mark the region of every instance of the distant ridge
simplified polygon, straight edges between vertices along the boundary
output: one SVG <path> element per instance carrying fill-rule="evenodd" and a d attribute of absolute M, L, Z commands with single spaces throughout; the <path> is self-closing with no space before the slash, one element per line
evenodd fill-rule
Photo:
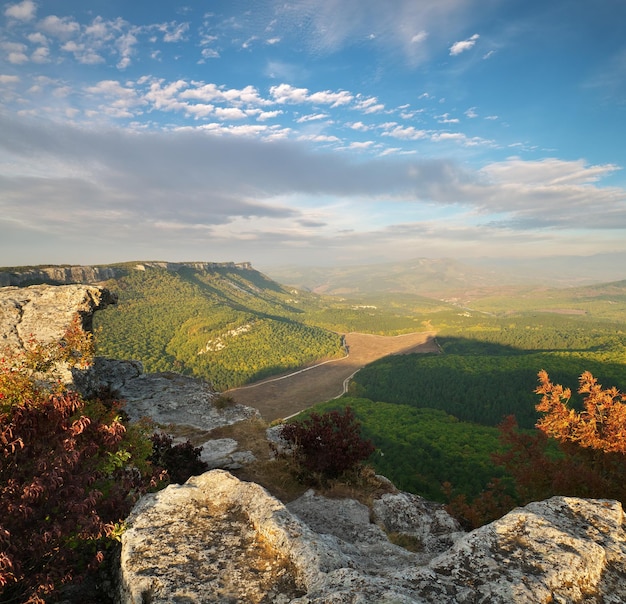
<path fill-rule="evenodd" d="M 0 287 L 13 286 L 22 286 L 44 284 L 60 285 L 71 284 L 92 284 L 125 276 L 132 270 L 145 270 L 149 268 L 162 268 L 175 273 L 184 268 L 188 268 L 203 271 L 209 271 L 221 268 L 248 270 L 253 270 L 250 262 L 237 263 L 233 262 L 190 262 L 134 261 L 124 263 L 104 265 L 49 265 L 0 268 Z"/>

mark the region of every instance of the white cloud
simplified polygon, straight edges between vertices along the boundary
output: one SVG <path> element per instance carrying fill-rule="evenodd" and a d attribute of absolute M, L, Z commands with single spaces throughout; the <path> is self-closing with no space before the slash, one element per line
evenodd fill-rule
<path fill-rule="evenodd" d="M 357 122 L 345 124 L 349 127 L 355 130 L 360 131 L 367 131 L 371 128 L 370 127 L 366 125 L 363 122 L 359 121 Z"/>
<path fill-rule="evenodd" d="M 307 100 L 314 104 L 327 104 L 334 108 L 343 105 L 347 105 L 352 101 L 353 97 L 349 92 L 345 91 L 334 92 L 330 91 L 322 91 L 311 94 Z"/>
<path fill-rule="evenodd" d="M 405 127 L 397 126 L 397 125 L 389 130 L 384 131 L 382 135 L 404 140 L 416 140 L 423 139 L 428 137 L 428 132 L 424 130 L 418 129 L 412 126 Z"/>
<path fill-rule="evenodd" d="M 314 114 L 310 114 L 302 116 L 295 121 L 298 123 L 303 123 L 325 119 L 330 118 L 329 114 L 323 113 L 318 113 Z"/>
<path fill-rule="evenodd" d="M 10 75 L 0 74 L 0 84 L 5 85 L 7 85 L 16 84 L 20 82 L 20 78 L 19 77 L 14 75 Z"/>
<path fill-rule="evenodd" d="M 450 113 L 445 113 L 437 117 L 439 123 L 459 123 L 460 120 L 457 118 L 451 118 L 449 114 Z"/>
<path fill-rule="evenodd" d="M 170 22 L 172 23 L 167 23 L 156 26 L 159 31 L 163 32 L 163 41 L 167 43 L 178 42 L 185 39 L 185 35 L 189 29 L 189 23 L 186 22 L 182 23 Z"/>
<path fill-rule="evenodd" d="M 449 49 L 451 56 L 455 56 L 460 54 L 473 48 L 479 38 L 479 34 L 475 34 L 466 40 L 455 42 Z"/>
<path fill-rule="evenodd" d="M 8 17 L 19 20 L 25 21 L 29 21 L 35 18 L 37 7 L 33 0 L 24 0 L 21 2 L 16 4 L 8 5 L 4 14 Z"/>
<path fill-rule="evenodd" d="M 295 88 L 287 84 L 281 84 L 276 86 L 272 86 L 270 89 L 270 94 L 277 103 L 307 103 L 309 91 L 305 88 Z"/>
<path fill-rule="evenodd" d="M 134 34 L 131 32 L 126 32 L 117 38 L 115 45 L 120 55 L 120 59 L 117 64 L 118 69 L 122 70 L 127 68 L 131 62 L 131 57 L 134 52 L 134 48 L 138 41 Z"/>
<path fill-rule="evenodd" d="M 277 117 L 283 113 L 284 112 L 280 110 L 277 110 L 273 111 L 263 111 L 258 114 L 257 119 L 259 121 L 264 121 L 270 119 L 276 118 Z"/>
<path fill-rule="evenodd" d="M 31 60 L 35 63 L 46 63 L 50 61 L 49 50 L 47 46 L 42 46 L 35 49 L 31 55 Z"/>
<path fill-rule="evenodd" d="M 412 36 L 410 42 L 413 44 L 418 44 L 423 42 L 427 39 L 428 35 L 428 33 L 427 32 L 422 30 L 418 33 Z"/>
<path fill-rule="evenodd" d="M 39 32 L 34 32 L 27 35 L 27 39 L 34 44 L 46 45 L 48 44 L 48 40 L 46 36 Z"/>
<path fill-rule="evenodd" d="M 383 111 L 385 107 L 384 104 L 378 102 L 377 97 L 359 98 L 361 96 L 357 94 L 357 100 L 355 104 L 356 109 L 363 112 L 365 114 L 370 114 L 379 112 Z"/>
<path fill-rule="evenodd" d="M 304 103 L 321 104 L 329 105 L 333 108 L 350 104 L 354 97 L 351 93 L 342 90 L 338 91 L 319 91 L 310 94 L 308 89 L 304 88 L 296 88 L 284 83 L 270 88 L 270 94 L 276 103 L 291 103 L 300 104 Z"/>
<path fill-rule="evenodd" d="M 247 118 L 246 113 L 240 109 L 235 107 L 225 108 L 219 107 L 215 109 L 215 114 L 218 119 L 225 120 L 239 120 Z"/>
<path fill-rule="evenodd" d="M 471 107 L 467 109 L 464 114 L 469 118 L 471 119 L 479 117 L 478 116 L 478 114 L 476 112 L 476 107 Z"/>
<path fill-rule="evenodd" d="M 374 145 L 374 141 L 365 141 L 361 142 L 353 142 L 347 147 L 350 149 L 360 150 L 367 149 Z"/>
<path fill-rule="evenodd" d="M 55 15 L 51 15 L 46 17 L 38 23 L 38 27 L 45 32 L 61 39 L 67 39 L 79 33 L 80 31 L 80 24 L 70 17 L 65 17 L 61 18 Z"/>

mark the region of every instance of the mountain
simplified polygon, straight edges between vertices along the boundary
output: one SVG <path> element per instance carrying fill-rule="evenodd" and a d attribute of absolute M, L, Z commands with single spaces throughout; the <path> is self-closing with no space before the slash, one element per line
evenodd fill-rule
<path fill-rule="evenodd" d="M 461 261 L 450 258 L 417 258 L 410 261 L 339 267 L 268 267 L 263 270 L 276 281 L 315 292 L 333 295 L 368 295 L 388 292 L 437 297 L 478 297 L 495 289 L 527 287 L 531 286 L 568 287 L 618 280 L 626 277 L 626 255 L 598 255 L 586 257 L 557 257 L 519 260 L 486 258 Z"/>

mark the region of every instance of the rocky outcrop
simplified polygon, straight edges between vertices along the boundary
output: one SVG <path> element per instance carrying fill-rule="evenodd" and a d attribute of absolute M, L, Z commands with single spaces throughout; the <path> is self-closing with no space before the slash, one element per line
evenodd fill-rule
<path fill-rule="evenodd" d="M 89 369 L 59 367 L 59 374 L 64 381 L 70 383 L 85 395 L 93 394 L 103 387 L 109 388 L 126 401 L 125 410 L 132 420 L 147 416 L 160 425 L 185 424 L 207 431 L 259 415 L 255 409 L 235 404 L 217 408 L 214 403 L 218 395 L 207 381 L 170 372 L 145 374 L 141 362 L 96 358 Z M 117 302 L 117 297 L 106 288 L 75 284 L 58 286 L 46 285 L 0 288 L 0 348 L 6 346 L 14 350 L 27 349 L 31 341 L 46 343 L 60 340 L 76 315 L 80 317 L 83 329 L 91 331 L 94 312 Z"/>
<path fill-rule="evenodd" d="M 111 266 L 47 266 L 24 269 L 0 271 L 0 287 L 13 286 L 21 286 L 29 284 L 49 284 L 53 285 L 70 284 L 92 284 L 119 277 L 126 273 L 122 268 Z"/>
<path fill-rule="evenodd" d="M 120 593 L 121 603 L 211 602 L 282 603 L 388 603 L 441 604 L 573 602 L 616 603 L 626 601 L 626 540 L 622 507 L 618 502 L 557 497 L 516 509 L 497 521 L 467 534 L 460 533 L 457 525 L 440 507 L 404 493 L 384 495 L 369 508 L 353 500 L 330 500 L 310 492 L 286 507 L 257 484 L 243 482 L 218 469 L 142 499 L 128 518 L 128 529 L 123 536 Z M 409 551 L 391 543 L 386 533 L 390 529 L 408 535 L 419 535 L 420 551 Z"/>
<path fill-rule="evenodd" d="M 106 289 L 94 286 L 76 285 L 57 286 L 40 285 L 21 288 L 15 287 L 0 288 L 0 343 L 15 349 L 25 349 L 33 339 L 43 343 L 59 341 L 77 314 L 81 319 L 83 328 L 89 332 L 92 328 L 92 320 L 94 312 L 117 302 L 117 297 Z"/>
<path fill-rule="evenodd" d="M 20 267 L 20 268 L 0 270 L 0 287 L 13 286 L 23 286 L 33 284 L 47 284 L 51 285 L 74 284 L 95 284 L 111 279 L 116 279 L 128 274 L 129 270 L 145 270 L 151 268 L 160 268 L 175 272 L 179 271 L 184 268 L 189 268 L 201 271 L 210 271 L 224 268 L 240 270 L 252 270 L 252 265 L 248 262 L 239 263 L 229 262 L 222 263 L 200 262 L 177 262 L 179 263 L 151 261 L 152 262 L 128 263 L 121 265 L 77 266 L 40 266 L 28 268 Z"/>
<path fill-rule="evenodd" d="M 132 421 L 146 417 L 163 426 L 170 424 L 185 425 L 207 431 L 260 415 L 256 409 L 239 404 L 215 405 L 219 395 L 206 380 L 182 375 L 174 372 L 144 373 L 142 365 L 139 361 L 120 361 L 97 357 L 91 367 L 84 371 L 74 371 L 74 381 L 80 391 L 87 395 L 103 388 L 109 388 L 121 399 L 125 401 L 124 409 Z"/>

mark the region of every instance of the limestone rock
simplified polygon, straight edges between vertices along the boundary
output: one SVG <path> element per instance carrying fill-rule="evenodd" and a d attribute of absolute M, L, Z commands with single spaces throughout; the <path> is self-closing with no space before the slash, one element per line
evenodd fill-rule
<path fill-rule="evenodd" d="M 27 349 L 31 339 L 44 343 L 60 340 L 76 314 L 81 318 L 83 328 L 87 331 L 91 331 L 93 313 L 117 302 L 117 297 L 106 289 L 94 286 L 78 285 L 52 286 L 46 284 L 21 288 L 15 287 L 0 287 L 0 343 L 15 349 Z"/>
<path fill-rule="evenodd" d="M 219 469 L 234 470 L 239 469 L 245 465 L 251 463 L 256 460 L 255 456 L 249 451 L 238 451 L 239 444 L 235 439 L 227 438 L 210 440 L 202 444 L 202 451 L 199 459 L 208 464 L 208 469 Z"/>
<path fill-rule="evenodd" d="M 613 604 L 626 601 L 626 540 L 622 507 L 618 502 L 560 497 L 518 508 L 496 522 L 461 536 L 455 523 L 444 516 L 441 509 L 402 493 L 375 501 L 371 510 L 354 500 L 329 500 L 310 491 L 286 507 L 257 484 L 241 482 L 226 472 L 215 470 L 142 499 L 128 518 L 129 530 L 123 535 L 120 603 L 223 602 L 317 604 L 327 603 L 500 604 L 533 604 L 545 602 Z M 425 563 L 423 552 L 412 553 L 389 542 L 386 534 L 377 523 L 421 536 L 424 542 L 442 546 L 444 538 L 455 541 L 449 549 Z"/>
<path fill-rule="evenodd" d="M 419 551 L 423 562 L 430 560 L 436 554 L 443 552 L 451 546 L 453 542 L 464 534 L 458 522 L 446 512 L 443 505 L 429 501 L 417 495 L 404 492 L 384 494 L 373 502 L 372 511 L 375 522 L 381 526 L 387 533 L 395 533 L 404 535 L 414 538 L 416 548 L 419 544 Z"/>
<path fill-rule="evenodd" d="M 617 603 L 626 601 L 626 538 L 622 505 L 617 501 L 554 497 L 542 502 L 536 502 L 514 510 L 495 522 L 475 530 L 456 542 L 452 548 L 431 563 L 429 570 L 432 574 L 421 573 L 420 584 L 434 577 L 436 589 L 430 588 L 433 601 L 468 603 L 478 602 L 505 603 L 569 602 Z"/>
<path fill-rule="evenodd" d="M 418 556 L 389 542 L 384 532 L 370 521 L 368 508 L 353 500 L 330 500 L 310 492 L 286 507 L 257 484 L 242 482 L 225 472 L 216 470 L 191 479 L 183 486 L 173 486 L 142 499 L 127 520 L 129 528 L 122 538 L 120 602 L 134 604 L 149 601 L 155 604 L 178 601 L 195 602 L 366 602 L 421 602 L 399 578 L 418 564 Z"/>
<path fill-rule="evenodd" d="M 144 373 L 141 363 L 134 361 L 120 361 L 98 357 L 87 371 L 74 371 L 74 382 L 83 394 L 90 394 L 105 386 L 112 389 L 119 398 L 125 401 L 124 409 L 132 421 L 146 417 L 163 426 L 174 424 L 192 426 L 201 430 L 211 430 L 218 427 L 235 423 L 259 415 L 256 409 L 238 404 L 216 407 L 213 403 L 220 395 L 204 380 L 183 375 L 173 372 Z"/>

